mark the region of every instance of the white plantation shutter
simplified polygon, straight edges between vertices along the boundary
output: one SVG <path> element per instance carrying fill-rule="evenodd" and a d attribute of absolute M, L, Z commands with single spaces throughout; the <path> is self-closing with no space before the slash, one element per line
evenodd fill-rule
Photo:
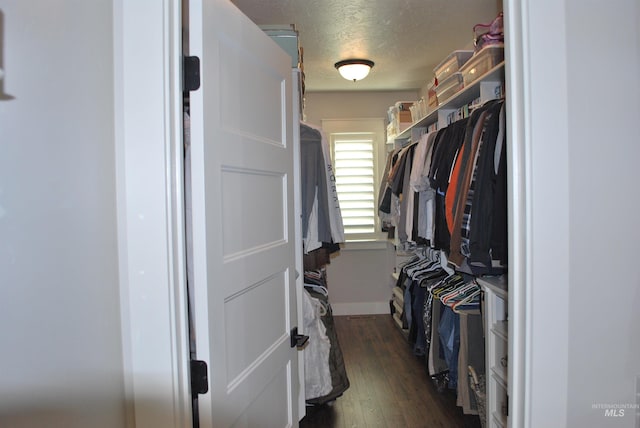
<path fill-rule="evenodd" d="M 375 142 L 373 133 L 333 133 L 331 137 L 332 154 L 335 172 L 335 181 L 343 219 L 345 234 L 348 240 L 373 234 L 376 230 L 376 213 L 375 188 L 376 184 L 375 171 Z"/>

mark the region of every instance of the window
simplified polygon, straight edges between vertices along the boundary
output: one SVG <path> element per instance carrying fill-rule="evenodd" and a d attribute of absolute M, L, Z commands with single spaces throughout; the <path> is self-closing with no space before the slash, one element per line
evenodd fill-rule
<path fill-rule="evenodd" d="M 385 129 L 385 118 L 368 118 L 364 119 L 322 119 L 322 128 L 330 144 L 337 190 L 345 232 L 345 238 L 347 242 L 356 242 L 386 240 L 386 234 L 380 231 L 378 214 L 378 195 L 380 183 L 380 174 L 384 169 L 384 164 L 378 164 L 386 161 L 386 148 L 384 143 Z"/>
<path fill-rule="evenodd" d="M 377 213 L 376 204 L 375 143 L 375 135 L 371 133 L 332 133 L 330 137 L 336 186 L 347 240 L 369 237 L 376 232 L 376 221 Z"/>

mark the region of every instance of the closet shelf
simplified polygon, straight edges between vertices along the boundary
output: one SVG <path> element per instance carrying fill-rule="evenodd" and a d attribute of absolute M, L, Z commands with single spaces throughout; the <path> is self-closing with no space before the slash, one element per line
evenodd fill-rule
<path fill-rule="evenodd" d="M 478 277 L 477 281 L 480 285 L 489 289 L 499 297 L 506 301 L 507 299 L 507 290 L 508 288 L 506 275 L 502 275 L 498 276 L 488 276 Z"/>
<path fill-rule="evenodd" d="M 466 86 L 427 115 L 416 122 L 394 137 L 397 140 L 408 139 L 411 135 L 411 129 L 419 127 L 425 127 L 438 120 L 438 112 L 440 111 L 456 109 L 465 105 L 480 97 L 480 87 L 482 82 L 500 81 L 504 82 L 504 73 L 505 63 L 503 61 L 480 77 L 470 85 Z"/>

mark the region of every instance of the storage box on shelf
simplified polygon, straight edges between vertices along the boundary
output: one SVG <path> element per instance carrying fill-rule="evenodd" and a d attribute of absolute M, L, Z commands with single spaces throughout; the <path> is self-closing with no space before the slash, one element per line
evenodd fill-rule
<path fill-rule="evenodd" d="M 423 97 L 421 99 L 414 103 L 410 108 L 412 123 L 414 123 L 418 121 L 428 114 L 428 108 L 427 103 Z"/>
<path fill-rule="evenodd" d="M 459 72 L 451 74 L 448 78 L 441 82 L 439 82 L 435 89 L 439 103 L 446 103 L 446 101 L 458 92 L 464 87 L 462 74 Z"/>
<path fill-rule="evenodd" d="M 393 106 L 389 107 L 389 121 L 396 121 L 396 123 L 405 122 L 410 122 L 411 119 L 410 108 L 415 103 L 412 101 L 397 101 Z"/>
<path fill-rule="evenodd" d="M 414 105 L 410 107 L 412 124 L 413 123 L 419 121 L 424 115 L 419 101 L 418 103 L 414 103 Z"/>
<path fill-rule="evenodd" d="M 472 57 L 474 52 L 471 50 L 456 50 L 448 56 L 434 69 L 434 73 L 439 84 L 455 73 Z"/>
<path fill-rule="evenodd" d="M 388 123 L 386 129 L 387 139 L 389 139 L 395 137 L 397 134 L 396 130 L 395 132 L 394 124 L 392 123 Z"/>
<path fill-rule="evenodd" d="M 403 123 L 410 123 L 411 121 L 411 113 L 408 107 L 407 110 L 403 110 L 399 111 L 397 118 L 398 123 L 402 124 Z"/>
<path fill-rule="evenodd" d="M 500 44 L 486 46 L 479 51 L 461 67 L 460 71 L 462 74 L 464 85 L 468 86 L 504 60 L 504 45 Z"/>
<path fill-rule="evenodd" d="M 425 114 L 428 114 L 435 110 L 438 106 L 438 100 L 434 82 L 432 81 L 429 85 L 427 89 L 427 113 Z"/>
<path fill-rule="evenodd" d="M 387 137 L 388 140 L 393 138 L 411 126 L 412 122 L 412 118 L 410 108 L 415 103 L 412 101 L 397 101 L 394 105 L 389 107 L 387 112 L 388 116 Z"/>
<path fill-rule="evenodd" d="M 417 127 L 424 127 L 431 131 L 437 128 L 447 126 L 448 115 L 466 105 L 470 105 L 469 110 L 471 110 L 475 104 L 481 104 L 490 100 L 504 97 L 504 62 L 501 62 L 470 84 L 465 86 L 451 97 L 443 102 L 440 99 L 439 106 L 417 122 L 414 123 L 408 128 L 398 132 L 393 138 L 400 140 L 405 140 L 409 138 L 411 134 L 411 129 Z M 394 141 L 388 141 L 391 145 Z"/>

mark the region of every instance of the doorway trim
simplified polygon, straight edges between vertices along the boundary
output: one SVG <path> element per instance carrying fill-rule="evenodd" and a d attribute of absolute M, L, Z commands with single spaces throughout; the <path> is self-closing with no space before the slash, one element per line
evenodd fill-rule
<path fill-rule="evenodd" d="M 118 227 L 123 349 L 129 427 L 191 427 L 188 367 L 188 344 L 184 222 L 182 207 L 182 166 L 179 160 L 182 152 L 180 67 L 181 49 L 181 0 L 141 1 L 114 0 L 114 37 Z M 540 2 L 504 0 L 507 46 L 507 84 L 509 92 L 510 177 L 512 202 L 509 209 L 510 229 L 510 349 L 512 362 L 509 375 L 512 426 L 529 426 L 532 418 L 531 365 L 533 357 L 530 353 L 533 339 L 532 299 L 544 291 L 532 291 L 533 273 L 533 235 L 531 162 L 533 115 L 540 114 L 540 106 L 531 106 L 531 90 L 545 70 L 540 62 L 532 66 L 532 58 L 546 46 L 554 58 L 562 55 L 566 27 L 563 8 L 546 1 Z M 534 40 L 529 30 L 553 9 L 553 22 L 543 40 Z M 567 379 L 559 379 L 554 397 L 565 397 L 558 405 L 566 404 Z M 546 60 L 556 68 L 556 75 L 566 76 L 566 63 Z M 556 296 L 555 306 L 567 308 L 568 295 Z M 566 334 L 565 330 L 556 340 L 560 344 Z M 141 16 L 145 17 L 144 27 L 139 26 Z M 565 344 L 560 355 L 567 355 Z"/>
<path fill-rule="evenodd" d="M 557 284 L 569 284 L 569 233 L 569 214 L 568 137 L 567 60 L 566 55 L 567 21 L 565 3 L 551 0 L 504 0 L 506 77 L 508 116 L 507 124 L 508 146 L 509 287 L 509 409 L 510 427 L 566 426 L 568 398 L 568 343 L 569 289 Z M 554 391 L 550 394 L 549 385 L 553 385 Z M 544 190 L 554 188 L 552 193 Z"/>
<path fill-rule="evenodd" d="M 127 426 L 163 428 L 191 427 L 187 305 L 186 284 L 182 149 L 182 90 L 181 85 L 182 29 L 180 0 L 143 0 L 137 1 L 115 0 L 113 17 L 114 33 L 114 77 L 118 235 L 121 302 L 121 321 L 127 418 Z"/>

